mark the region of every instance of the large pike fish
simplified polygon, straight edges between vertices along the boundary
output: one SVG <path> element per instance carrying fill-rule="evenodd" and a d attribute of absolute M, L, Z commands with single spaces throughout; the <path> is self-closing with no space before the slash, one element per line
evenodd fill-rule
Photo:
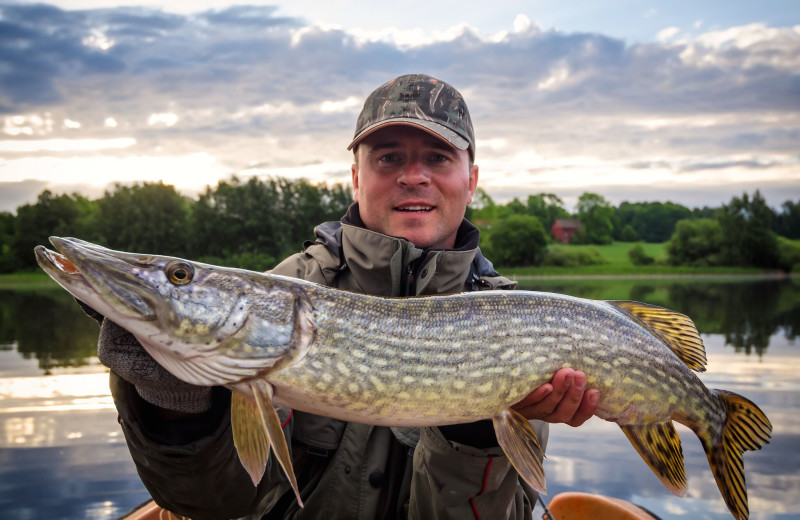
<path fill-rule="evenodd" d="M 723 498 L 735 519 L 749 518 L 742 452 L 759 449 L 770 440 L 772 426 L 765 415 L 754 403 L 732 392 L 707 389 L 692 371 L 705 371 L 705 350 L 690 318 L 662 308 L 634 302 L 596 301 L 548 293 L 521 291 L 489 291 L 430 297 L 391 299 L 346 292 L 287 277 L 208 265 L 169 257 L 119 252 L 72 238 L 50 238 L 58 253 L 39 246 L 35 250 L 39 265 L 68 292 L 133 333 L 152 356 L 176 377 L 195 385 L 223 385 L 233 390 L 232 427 L 239 456 L 255 484 L 261 480 L 271 449 L 300 500 L 288 450 L 273 403 L 347 421 L 390 426 L 432 426 L 492 419 L 499 443 L 520 475 L 536 490 L 546 492 L 537 437 L 529 422 L 511 407 L 565 366 L 585 371 L 588 386 L 600 389 L 599 417 L 617 423 L 647 464 L 673 493 L 682 497 L 688 492 L 681 445 L 673 420 L 688 426 L 700 438 Z"/>

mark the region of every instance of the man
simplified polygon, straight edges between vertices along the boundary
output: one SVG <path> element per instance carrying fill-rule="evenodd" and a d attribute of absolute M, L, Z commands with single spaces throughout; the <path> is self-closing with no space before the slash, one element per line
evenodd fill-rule
<path fill-rule="evenodd" d="M 201 388 L 182 383 L 161 369 L 127 332 L 107 320 L 102 325 L 99 344 L 100 360 L 112 369 L 112 391 L 125 435 L 141 478 L 157 502 L 168 510 L 195 518 L 480 518 L 530 518 L 536 494 L 521 480 L 498 446 L 490 421 L 433 428 L 390 428 L 348 423 L 297 411 L 279 409 L 305 507 L 301 511 L 278 465 L 271 463 L 261 483 L 254 488 L 238 459 L 230 433 L 230 392 L 223 388 Z M 498 274 L 478 250 L 479 231 L 462 217 L 477 187 L 479 167 L 474 163 L 475 141 L 469 113 L 461 94 L 448 84 L 425 75 L 405 75 L 378 88 L 367 98 L 349 147 L 354 153 L 352 177 L 355 202 L 340 222 L 322 224 L 315 229 L 316 242 L 282 262 L 272 271 L 347 290 L 386 296 L 410 296 L 488 289 L 513 289 L 514 283 Z M 565 368 L 514 407 L 533 421 L 544 443 L 547 432 L 545 421 L 580 425 L 596 411 L 598 391 L 585 389 L 585 374 Z"/>

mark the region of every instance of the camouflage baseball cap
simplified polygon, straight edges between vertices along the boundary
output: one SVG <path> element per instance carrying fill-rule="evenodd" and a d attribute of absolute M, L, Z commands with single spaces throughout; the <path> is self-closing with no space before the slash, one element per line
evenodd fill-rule
<path fill-rule="evenodd" d="M 351 150 L 363 139 L 378 129 L 385 126 L 398 124 L 416 126 L 444 140 L 459 150 L 469 149 L 470 158 L 474 161 L 475 147 L 473 127 L 467 106 L 461 94 L 453 87 L 445 82 L 423 74 L 411 74 L 398 77 L 379 87 L 369 95 L 358 118 L 354 138 L 346 149 Z"/>

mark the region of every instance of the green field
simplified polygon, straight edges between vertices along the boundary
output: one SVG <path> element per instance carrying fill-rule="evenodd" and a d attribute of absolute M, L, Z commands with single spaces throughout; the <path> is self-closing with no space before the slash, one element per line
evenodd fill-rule
<path fill-rule="evenodd" d="M 578 275 L 601 276 L 621 275 L 632 276 L 674 275 L 715 275 L 738 274 L 760 274 L 763 270 L 752 268 L 722 267 L 695 267 L 666 265 L 666 243 L 649 243 L 639 242 L 647 255 L 655 259 L 655 264 L 646 266 L 636 266 L 631 263 L 628 256 L 628 251 L 638 243 L 615 242 L 609 245 L 557 245 L 572 250 L 587 249 L 591 248 L 599 252 L 608 263 L 575 267 L 536 267 L 502 268 L 498 269 L 503 275 L 514 278 L 538 276 L 571 276 Z"/>
<path fill-rule="evenodd" d="M 47 275 L 41 272 L 29 272 L 5 274 L 0 274 L 0 289 L 16 289 L 20 288 L 29 289 L 51 289 L 59 286 Z"/>

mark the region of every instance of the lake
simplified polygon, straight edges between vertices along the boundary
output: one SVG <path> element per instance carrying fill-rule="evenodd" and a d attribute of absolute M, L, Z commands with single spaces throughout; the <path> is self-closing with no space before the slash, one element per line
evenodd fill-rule
<path fill-rule="evenodd" d="M 84 315 L 66 292 L 60 289 L 3 290 L 0 286 L 0 510 L 4 519 L 114 519 L 149 498 L 137 475 L 116 420 L 116 412 L 108 391 L 107 372 L 94 355 L 98 326 Z M 795 342 L 800 329 L 800 278 L 709 278 L 662 279 L 636 278 L 522 280 L 523 288 L 556 292 L 597 299 L 630 299 L 668 307 L 692 317 L 702 334 L 708 357 L 708 371 L 699 376 L 708 386 L 742 393 L 761 407 L 774 425 L 772 442 L 760 451 L 746 453 L 744 458 L 752 520 L 800 519 L 800 350 Z M 545 465 L 549 496 L 564 491 L 587 491 L 628 499 L 666 519 L 697 519 L 728 520 L 732 518 L 720 496 L 698 438 L 684 426 L 677 425 L 682 440 L 689 486 L 687 498 L 673 497 L 640 458 L 617 425 L 594 418 L 578 429 L 560 425 L 552 427 Z"/>

